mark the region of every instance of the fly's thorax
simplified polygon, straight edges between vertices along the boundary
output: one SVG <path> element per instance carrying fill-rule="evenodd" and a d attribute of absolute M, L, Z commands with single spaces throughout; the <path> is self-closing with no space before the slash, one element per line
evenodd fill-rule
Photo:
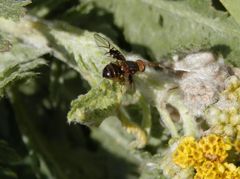
<path fill-rule="evenodd" d="M 134 61 L 127 61 L 125 62 L 127 66 L 127 72 L 133 75 L 134 74 L 139 71 L 139 68 L 136 62 Z"/>
<path fill-rule="evenodd" d="M 109 51 L 110 56 L 115 59 L 123 61 L 125 61 L 125 57 L 120 53 L 121 52 L 114 48 L 111 48 Z"/>

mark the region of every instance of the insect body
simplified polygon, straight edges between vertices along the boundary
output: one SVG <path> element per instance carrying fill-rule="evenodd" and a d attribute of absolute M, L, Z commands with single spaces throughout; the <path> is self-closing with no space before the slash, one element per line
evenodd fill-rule
<path fill-rule="evenodd" d="M 130 61 L 126 60 L 123 54 L 113 46 L 110 43 L 110 42 L 103 37 L 98 34 L 95 34 L 94 36 L 97 44 L 98 46 L 106 49 L 108 51 L 104 54 L 108 54 L 117 61 L 113 62 L 111 62 L 105 66 L 104 70 L 103 68 L 102 76 L 105 78 L 110 79 L 114 79 L 121 82 L 125 82 L 127 81 L 130 85 L 133 81 L 132 77 L 135 73 L 139 72 L 143 72 L 145 69 L 145 62 L 141 60 L 134 61 Z"/>
<path fill-rule="evenodd" d="M 110 63 L 104 67 L 102 75 L 104 78 L 111 79 L 115 79 L 121 82 L 123 82 L 127 80 L 130 84 L 133 82 L 132 79 L 132 75 L 133 75 L 138 72 L 143 72 L 145 69 L 145 65 L 143 61 L 139 60 L 135 61 L 137 62 L 132 61 L 128 61 L 120 62 Z"/>

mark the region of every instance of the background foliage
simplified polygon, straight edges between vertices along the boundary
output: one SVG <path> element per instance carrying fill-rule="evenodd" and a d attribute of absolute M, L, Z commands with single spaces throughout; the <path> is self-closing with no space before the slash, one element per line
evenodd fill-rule
<path fill-rule="evenodd" d="M 188 53 L 207 49 L 224 55 L 227 63 L 239 66 L 240 46 L 240 12 L 233 7 L 239 7 L 239 1 L 191 0 L 83 0 L 35 0 L 31 1 L 0 0 L 0 115 L 0 178 L 57 178 L 61 179 L 74 178 L 98 179 L 107 178 L 164 178 L 158 168 L 145 168 L 144 164 L 158 161 L 162 150 L 167 147 L 167 138 L 169 134 L 159 122 L 159 115 L 154 105 L 149 106 L 144 99 L 139 99 L 139 96 L 123 96 L 124 89 L 118 85 L 102 79 L 101 75 L 103 67 L 110 62 L 96 45 L 92 36 L 94 32 L 101 32 L 111 39 L 124 51 L 137 53 L 152 61 L 161 61 L 177 53 L 181 55 Z M 106 118 L 110 116 L 123 97 L 128 114 L 130 119 L 141 124 L 141 118 L 152 118 L 152 124 L 143 124 L 151 137 L 147 146 L 141 150 L 133 150 L 129 144 L 133 136 L 125 132 L 118 120 L 114 117 Z M 67 123 L 67 116 L 69 121 L 73 121 L 88 125 L 99 125 L 103 121 L 102 125 L 98 128 L 94 127 L 90 128 L 80 124 Z M 123 114 L 117 117 L 125 118 Z M 97 103 L 101 99 L 101 104 Z"/>

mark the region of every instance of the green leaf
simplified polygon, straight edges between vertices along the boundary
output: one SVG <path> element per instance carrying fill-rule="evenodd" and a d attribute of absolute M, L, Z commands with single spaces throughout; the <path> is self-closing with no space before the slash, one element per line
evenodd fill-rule
<path fill-rule="evenodd" d="M 103 54 L 107 51 L 98 47 L 94 38 L 94 33 L 75 28 L 65 23 L 52 23 L 51 25 L 38 21 L 34 21 L 30 18 L 27 18 L 18 23 L 14 23 L 10 21 L 2 20 L 2 27 L 0 27 L 5 33 L 10 33 L 25 42 L 34 44 L 35 48 L 33 50 L 39 51 L 43 54 L 49 52 L 50 48 L 56 58 L 60 59 L 79 72 L 82 76 L 93 88 L 88 94 L 80 96 L 80 97 L 72 103 L 72 108 L 68 115 L 69 121 L 79 122 L 85 124 L 92 124 L 99 125 L 104 118 L 110 116 L 113 112 L 117 105 L 119 105 L 121 98 L 125 91 L 125 87 L 121 87 L 117 84 L 112 84 L 107 80 L 102 82 L 102 69 L 112 60 Z M 20 34 L 19 28 L 25 29 Z M 27 52 L 27 50 L 20 50 L 23 52 Z"/>
<path fill-rule="evenodd" d="M 51 51 L 46 44 L 46 40 L 44 41 L 43 37 L 40 36 L 39 32 L 34 31 L 31 26 L 23 21 L 19 23 L 13 22 L 13 21 L 0 18 L 1 25 L 0 30 L 1 36 L 5 39 L 3 44 L 2 51 L 0 54 L 1 63 L 0 64 L 0 97 L 2 96 L 7 87 L 19 80 L 29 78 L 35 76 L 37 73 L 32 70 L 42 65 L 46 64 L 45 60 L 38 58 L 41 56 Z M 22 35 L 26 39 L 20 38 Z"/>
<path fill-rule="evenodd" d="M 19 20 L 19 18 L 25 15 L 25 9 L 22 7 L 31 3 L 31 0 L 23 0 L 19 1 L 15 0 L 0 0 L 0 18 L 1 16 L 8 19 L 9 18 L 13 19 L 14 20 Z"/>
<path fill-rule="evenodd" d="M 95 138 L 94 140 L 87 134 L 84 132 L 89 131 L 85 128 L 83 129 L 78 125 L 66 125 L 66 117 L 67 107 L 64 109 L 61 107 L 57 108 L 53 107 L 47 108 L 42 103 L 48 100 L 49 90 L 41 90 L 35 94 L 30 96 L 22 94 L 16 91 L 11 96 L 11 100 L 19 127 L 21 132 L 24 137 L 24 141 L 31 154 L 31 158 L 36 157 L 35 162 L 29 159 L 29 165 L 33 166 L 34 171 L 37 177 L 42 173 L 47 174 L 45 177 L 43 175 L 41 178 L 57 178 L 61 179 L 76 178 L 105 178 L 107 174 L 111 178 L 126 178 L 127 174 L 137 175 L 137 167 L 134 161 L 130 159 L 129 153 L 121 147 L 119 149 L 120 153 L 125 153 L 125 158 L 119 157 L 116 152 L 107 150 L 100 145 L 97 144 Z M 110 137 L 113 142 L 110 144 L 114 145 L 116 149 L 119 145 L 115 139 Z M 99 137 L 103 137 L 107 140 L 106 135 L 98 135 Z M 43 79 L 36 78 L 38 84 Z M 40 86 L 40 90 L 47 86 L 44 85 Z M 64 101 L 66 106 L 68 106 L 68 102 Z M 98 131 L 98 127 L 93 130 Z M 41 111 L 40 114 L 35 111 Z M 116 141 L 116 145 L 112 144 Z M 51 172 L 46 172 L 47 169 Z M 135 165 L 131 164 L 134 162 Z"/>
<path fill-rule="evenodd" d="M 61 59 L 78 71 L 79 71 L 83 78 L 88 81 L 91 86 L 95 86 L 98 85 L 100 80 L 102 80 L 102 70 L 104 67 L 110 60 L 104 55 L 105 51 L 99 48 L 96 43 L 94 37 L 93 38 L 94 33 L 75 28 L 67 24 L 63 23 L 56 23 L 50 28 L 45 28 L 40 29 L 45 36 L 48 37 L 49 43 L 55 53 L 54 54 L 56 57 Z"/>
<path fill-rule="evenodd" d="M 91 136 L 96 140 L 101 143 L 101 144 L 104 148 L 125 160 L 135 164 L 135 165 L 140 164 L 141 157 L 137 155 L 135 155 L 134 150 L 130 150 L 130 145 L 132 138 L 128 135 L 126 133 L 122 127 L 120 121 L 116 121 L 116 117 L 111 117 L 107 119 L 98 127 L 100 128 L 92 128 L 92 131 Z M 127 166 L 130 167 L 129 163 L 127 163 Z"/>
<path fill-rule="evenodd" d="M 41 65 L 47 64 L 45 62 L 45 60 L 41 59 L 35 59 L 37 60 L 30 61 L 23 63 L 17 63 L 10 65 L 7 66 L 4 70 L 0 72 L 0 97 L 2 97 L 7 87 L 8 87 L 17 81 L 35 76 L 36 74 L 37 73 L 31 71 Z"/>
<path fill-rule="evenodd" d="M 116 108 L 120 103 L 123 95 L 125 91 L 125 87 L 120 85 L 116 83 L 110 83 L 109 80 L 103 80 L 102 75 L 102 70 L 111 60 L 103 53 L 107 52 L 98 47 L 94 38 L 94 33 L 89 32 L 74 28 L 68 24 L 60 23 L 56 23 L 50 28 L 42 28 L 40 29 L 45 36 L 48 37 L 49 43 L 55 53 L 54 54 L 56 57 L 61 59 L 78 71 L 79 71 L 82 76 L 92 87 L 92 88 L 87 94 L 78 96 L 78 99 L 74 100 L 71 105 L 71 109 L 68 115 L 68 122 L 78 122 L 87 125 L 98 125 L 107 117 L 114 114 Z"/>
<path fill-rule="evenodd" d="M 202 1 L 190 1 L 186 0 L 178 1 L 154 0 L 124 0 L 120 1 L 116 0 L 84 0 L 88 2 L 95 2 L 98 8 L 105 9 L 106 12 L 111 12 L 113 15 L 114 21 L 118 27 L 122 29 L 126 39 L 129 42 L 135 47 L 143 46 L 146 51 L 154 58 L 158 59 L 170 53 L 173 53 L 177 51 L 185 52 L 194 51 L 202 49 L 211 49 L 224 55 L 227 59 L 229 61 L 237 65 L 240 65 L 238 58 L 240 55 L 239 43 L 240 39 L 240 26 L 230 17 L 228 17 L 226 13 L 215 10 L 211 5 L 210 0 Z"/>
<path fill-rule="evenodd" d="M 41 25 L 42 24 L 37 24 L 37 20 L 32 17 L 27 16 L 27 17 L 22 19 L 21 21 L 15 22 L 11 20 L 5 19 L 0 17 L 0 24 L 1 22 L 0 30 L 0 34 L 2 38 L 2 39 L 7 40 L 11 43 L 13 47 L 17 45 L 13 44 L 16 43 L 20 44 L 21 48 L 23 48 L 18 51 L 20 52 L 6 53 L 2 53 L 6 56 L 12 56 L 7 58 L 15 59 L 14 55 L 17 53 L 19 54 L 21 58 L 20 60 L 28 59 L 32 57 L 36 52 L 40 55 L 46 54 L 46 53 L 50 52 L 50 48 L 47 45 L 47 40 L 37 28 L 37 27 Z M 16 47 L 17 51 L 18 47 Z"/>
<path fill-rule="evenodd" d="M 37 20 L 31 17 L 28 17 L 17 23 L 3 19 L 0 19 L 1 24 L 2 24 L 0 28 L 3 32 L 11 34 L 20 39 L 26 43 L 32 45 L 35 49 L 46 53 L 51 51 L 55 57 L 65 62 L 71 67 L 77 71 L 80 72 L 84 79 L 88 81 L 91 86 L 96 86 L 102 78 L 102 69 L 110 62 L 110 58 L 103 54 L 107 51 L 98 47 L 95 41 L 94 37 L 94 33 L 76 28 L 68 24 L 62 22 L 52 23 L 48 22 L 48 23 Z"/>
<path fill-rule="evenodd" d="M 239 13 L 240 1 L 238 0 L 220 0 L 225 7 L 234 18 L 238 23 L 239 25 L 240 23 L 240 11 Z"/>
<path fill-rule="evenodd" d="M 12 39 L 13 45 L 13 46 L 10 51 L 0 53 L 0 58 L 2 62 L 0 64 L 0 97 L 2 97 L 7 87 L 19 80 L 35 76 L 37 73 L 33 72 L 32 70 L 42 65 L 46 64 L 44 60 L 39 58 L 38 57 L 45 53 L 43 49 L 37 49 L 29 45 L 20 43 L 16 39 Z"/>
<path fill-rule="evenodd" d="M 78 6 L 75 6 L 70 9 L 60 16 L 61 20 L 65 21 L 71 24 L 76 26 L 80 26 L 82 28 L 90 31 L 101 32 L 108 36 L 109 37 L 113 40 L 117 40 L 119 38 L 119 34 L 118 30 L 112 20 L 112 14 L 104 12 L 106 11 L 101 9 L 96 9 L 94 3 L 90 2 L 85 3 L 81 2 Z M 95 20 L 93 22 L 92 18 L 93 19 Z"/>
<path fill-rule="evenodd" d="M 68 121 L 71 122 L 78 122 L 87 125 L 91 126 L 95 125 L 97 126 L 106 118 L 116 113 L 116 108 L 120 105 L 121 99 L 123 92 L 123 88 L 122 88 L 117 84 L 113 84 L 107 81 L 103 80 L 99 85 L 99 86 L 92 88 L 87 94 L 78 96 L 78 99 L 74 100 L 71 104 L 71 109 L 69 113 L 68 114 Z"/>
<path fill-rule="evenodd" d="M 107 117 L 114 114 L 116 108 L 120 103 L 123 95 L 126 89 L 122 86 L 116 83 L 111 83 L 107 80 L 103 80 L 102 75 L 102 70 L 111 60 L 103 53 L 107 52 L 98 47 L 94 38 L 94 33 L 89 32 L 74 28 L 68 24 L 60 23 L 56 23 L 50 28 L 41 28 L 42 33 L 47 37 L 49 37 L 49 43 L 55 53 L 55 57 L 62 59 L 68 64 L 70 64 L 75 69 L 81 73 L 82 77 L 93 87 L 87 94 L 78 96 L 78 99 L 74 100 L 71 105 L 71 109 L 68 115 L 68 122 L 78 122 L 87 125 L 98 125 Z M 75 62 L 75 68 L 74 65 L 73 59 Z"/>

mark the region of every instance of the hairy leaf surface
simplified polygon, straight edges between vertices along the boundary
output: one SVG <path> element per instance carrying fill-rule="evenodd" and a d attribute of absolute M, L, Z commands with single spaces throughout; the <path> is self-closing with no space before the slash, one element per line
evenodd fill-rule
<path fill-rule="evenodd" d="M 6 88 L 15 82 L 22 79 L 35 76 L 37 73 L 33 72 L 32 70 L 46 63 L 43 59 L 37 58 L 40 56 L 44 53 L 43 49 L 39 50 L 36 49 L 29 45 L 20 43 L 16 40 L 12 39 L 13 45 L 13 46 L 9 51 L 3 52 L 0 53 L 0 57 L 1 61 L 0 66 L 0 96 L 3 96 L 3 94 Z"/>
<path fill-rule="evenodd" d="M 118 105 L 120 105 L 122 94 L 121 88 L 117 85 L 114 85 L 104 80 L 100 84 L 100 85 L 96 87 L 91 89 L 87 94 L 78 96 L 78 99 L 74 100 L 71 105 L 71 110 L 68 114 L 68 121 L 70 122 L 74 121 L 75 122 L 79 122 L 86 125 L 99 125 L 103 120 L 111 115 L 116 115 L 116 110 Z"/>
<path fill-rule="evenodd" d="M 95 2 L 99 8 L 100 7 L 113 14 L 114 20 L 118 27 L 122 28 L 127 41 L 131 43 L 135 47 L 139 47 L 143 46 L 152 57 L 158 59 L 170 53 L 170 54 L 175 52 L 198 51 L 202 49 L 208 49 L 222 54 L 230 61 L 238 65 L 240 65 L 238 58 L 240 54 L 239 44 L 240 40 L 240 27 L 231 16 L 227 16 L 227 14 L 220 11 L 216 11 L 211 5 L 210 0 L 200 1 L 195 0 L 191 1 L 187 0 L 179 1 L 151 0 L 131 0 L 133 1 L 124 0 L 120 1 L 116 0 L 84 0 L 87 2 Z"/>
<path fill-rule="evenodd" d="M 0 16 L 4 17 L 5 18 L 10 18 L 16 20 L 20 20 L 18 19 L 24 15 L 25 15 L 25 9 L 22 7 L 31 3 L 31 0 L 23 0 L 19 1 L 15 0 L 0 0 Z"/>
<path fill-rule="evenodd" d="M 236 0 L 230 0 L 232 1 L 226 0 L 221 0 L 221 1 L 226 8 L 238 23 L 239 25 L 240 23 L 240 13 L 239 9 L 240 5 L 240 1 Z"/>

